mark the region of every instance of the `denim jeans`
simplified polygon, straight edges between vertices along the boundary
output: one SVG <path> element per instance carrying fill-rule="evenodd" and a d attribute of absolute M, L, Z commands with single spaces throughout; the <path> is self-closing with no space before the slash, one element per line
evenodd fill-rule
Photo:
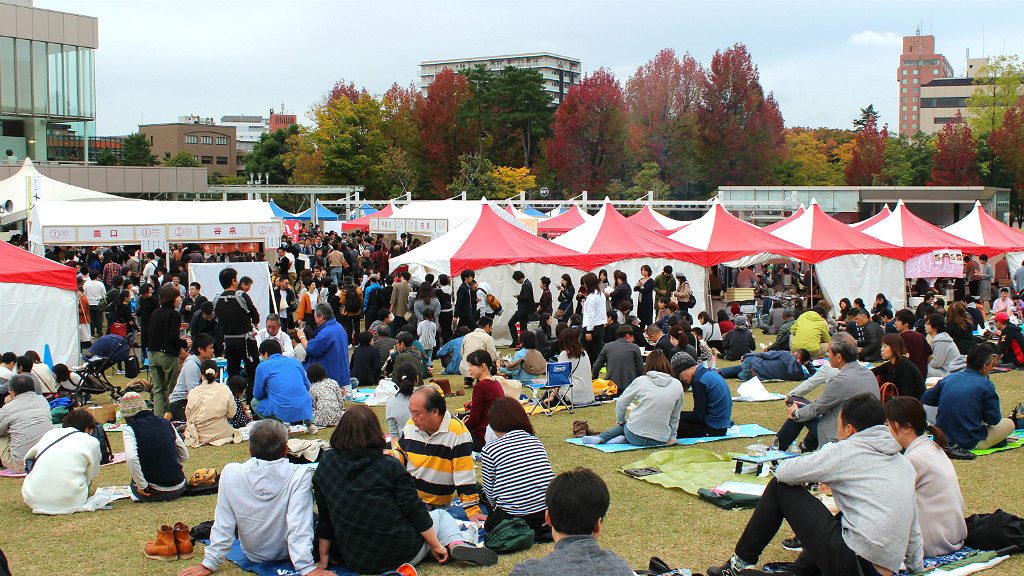
<path fill-rule="evenodd" d="M 718 370 L 719 374 L 724 378 L 737 378 L 742 381 L 750 380 L 753 376 L 750 359 L 745 357 L 742 360 L 740 365 L 722 368 Z"/>
<path fill-rule="evenodd" d="M 447 547 L 453 544 L 463 542 L 463 537 L 458 525 L 452 515 L 444 509 L 437 509 L 429 512 L 437 538 L 441 545 Z M 415 565 L 426 558 L 430 552 L 430 548 L 425 542 L 417 556 L 408 563 Z"/>
<path fill-rule="evenodd" d="M 625 436 L 629 444 L 637 446 L 653 446 L 666 444 L 665 442 L 652 439 L 637 435 L 631 432 L 628 428 L 628 423 L 624 426 L 616 425 L 603 432 L 599 435 L 603 443 L 619 436 Z"/>

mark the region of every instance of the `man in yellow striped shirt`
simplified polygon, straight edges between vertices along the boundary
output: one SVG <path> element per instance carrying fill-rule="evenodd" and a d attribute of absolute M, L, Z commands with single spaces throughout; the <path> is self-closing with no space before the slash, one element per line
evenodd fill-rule
<path fill-rule="evenodd" d="M 471 434 L 465 425 L 449 413 L 443 396 L 432 387 L 423 387 L 414 392 L 409 401 L 410 419 L 404 426 L 397 455 L 414 479 L 420 496 L 427 505 L 433 508 L 443 508 L 449 506 L 457 492 L 469 520 L 484 520 L 485 516 L 481 514 L 472 453 L 473 443 Z"/>

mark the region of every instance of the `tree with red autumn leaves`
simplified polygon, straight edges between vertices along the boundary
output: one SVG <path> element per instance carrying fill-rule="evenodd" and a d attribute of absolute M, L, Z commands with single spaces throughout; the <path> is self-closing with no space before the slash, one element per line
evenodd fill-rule
<path fill-rule="evenodd" d="M 992 131 L 988 139 L 988 144 L 1006 169 L 1013 174 L 1015 183 L 1014 192 L 1011 202 L 1011 214 L 1013 219 L 1018 220 L 1024 218 L 1024 208 L 1021 204 L 1021 196 L 1024 191 L 1024 95 L 1005 112 L 1001 128 Z"/>
<path fill-rule="evenodd" d="M 933 186 L 973 186 L 979 184 L 979 176 L 977 168 L 977 145 L 972 136 L 971 125 L 964 123 L 959 110 L 953 122 L 946 123 L 937 136 L 936 150 L 933 156 L 933 166 L 928 185 Z"/>
<path fill-rule="evenodd" d="M 642 162 L 652 160 L 657 163 L 663 179 L 671 185 L 682 184 L 695 178 L 694 154 L 688 145 L 692 143 L 696 109 L 699 103 L 705 73 L 702 65 L 687 53 L 680 60 L 672 49 L 664 49 L 636 71 L 625 84 L 625 101 L 629 117 L 630 146 Z"/>
<path fill-rule="evenodd" d="M 876 117 L 869 115 L 864 121 L 863 126 L 854 139 L 851 158 L 844 171 L 846 184 L 852 186 L 868 186 L 873 185 L 876 178 L 881 174 L 885 158 L 885 147 L 888 136 L 887 126 L 883 126 L 880 132 L 877 127 Z"/>
<path fill-rule="evenodd" d="M 737 44 L 723 51 L 716 51 L 704 80 L 697 115 L 700 150 L 703 160 L 706 178 L 711 186 L 756 184 L 768 181 L 774 166 L 785 157 L 786 147 L 782 115 L 772 94 L 765 95 L 759 81 L 759 73 L 744 45 Z"/>
<path fill-rule="evenodd" d="M 584 190 L 596 191 L 602 189 L 612 178 L 622 178 L 626 163 L 627 126 L 623 92 L 618 82 L 610 72 L 601 68 L 570 88 L 555 114 L 552 137 L 546 141 L 547 166 L 556 174 L 572 195 Z"/>
<path fill-rule="evenodd" d="M 429 178 L 436 194 L 447 193 L 447 185 L 459 171 L 459 156 L 473 150 L 475 146 L 475 131 L 469 122 L 465 120 L 463 111 L 472 94 L 466 77 L 446 68 L 435 75 L 434 79 L 416 110 L 424 160 L 429 169 Z"/>

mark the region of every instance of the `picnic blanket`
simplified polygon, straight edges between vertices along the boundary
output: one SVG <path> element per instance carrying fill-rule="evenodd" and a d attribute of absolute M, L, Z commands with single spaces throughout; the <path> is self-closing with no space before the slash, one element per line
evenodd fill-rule
<path fill-rule="evenodd" d="M 1024 446 L 1024 429 L 1017 429 L 1007 438 L 1005 445 L 999 447 L 984 449 L 975 449 L 970 452 L 980 456 L 989 455 L 998 452 L 1015 449 Z"/>
<path fill-rule="evenodd" d="M 226 557 L 230 561 L 243 570 L 254 573 L 260 576 L 300 576 L 288 559 L 258 563 L 253 562 L 248 559 L 242 550 L 238 538 L 233 543 Z M 358 576 L 357 573 L 339 565 L 329 566 L 328 570 L 339 576 Z M 200 540 L 205 545 L 209 544 L 207 540 Z"/>
<path fill-rule="evenodd" d="M 16 472 L 12 470 L 4 468 L 0 468 L 0 477 L 15 478 L 22 478 L 28 475 L 24 472 Z M 112 461 L 102 465 L 102 466 L 106 466 L 125 462 L 127 459 L 125 452 L 112 453 Z"/>
<path fill-rule="evenodd" d="M 738 475 L 734 474 L 735 464 L 729 456 L 698 448 L 689 448 L 680 450 L 661 450 L 653 453 L 641 460 L 624 465 L 618 469 L 625 473 L 625 470 L 652 468 L 658 470 L 658 473 L 637 477 L 641 480 L 668 488 L 676 488 L 696 496 L 701 488 L 709 489 L 729 482 L 738 481 L 748 484 L 768 485 L 769 477 L 760 477 L 750 474 Z"/>
<path fill-rule="evenodd" d="M 742 424 L 733 426 L 727 430 L 727 434 L 723 436 L 692 438 L 678 438 L 675 446 L 687 446 L 696 444 L 736 438 L 750 438 L 775 434 L 777 433 L 757 424 Z M 584 444 L 580 438 L 568 438 L 565 442 L 595 449 L 607 453 L 666 447 L 669 445 L 637 446 L 629 444 Z"/>

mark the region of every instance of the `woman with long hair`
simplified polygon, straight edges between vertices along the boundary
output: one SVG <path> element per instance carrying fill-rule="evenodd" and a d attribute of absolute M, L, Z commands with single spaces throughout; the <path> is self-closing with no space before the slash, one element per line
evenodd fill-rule
<path fill-rule="evenodd" d="M 709 347 L 721 352 L 723 349 L 721 329 L 719 325 L 711 316 L 708 312 L 703 311 L 698 314 L 698 322 L 704 336 L 704 340 Z"/>
<path fill-rule="evenodd" d="M 409 401 L 415 389 L 420 383 L 420 373 L 413 364 L 406 363 L 398 365 L 392 376 L 397 386 L 397 394 L 387 401 L 385 412 L 385 420 L 390 433 L 392 446 L 396 448 L 403 428 L 411 417 L 409 406 Z"/>
<path fill-rule="evenodd" d="M 590 358 L 597 358 L 604 344 L 604 333 L 607 314 L 607 305 L 605 296 L 600 290 L 598 276 L 592 273 L 586 273 L 581 280 L 581 289 L 585 291 L 587 295 L 583 304 L 582 327 L 582 343 Z"/>
<path fill-rule="evenodd" d="M 653 273 L 650 265 L 644 264 L 640 270 L 641 277 L 632 290 L 639 293 L 639 301 L 637 307 L 637 316 L 640 321 L 640 326 L 644 329 L 654 321 L 654 288 Z"/>
<path fill-rule="evenodd" d="M 569 274 L 563 274 L 560 279 L 558 290 L 558 299 L 557 297 L 558 306 L 554 314 L 557 320 L 564 320 L 571 316 L 575 310 L 574 301 L 576 290 Z"/>
<path fill-rule="evenodd" d="M 852 310 L 852 304 L 849 298 L 844 297 L 839 302 L 839 308 L 837 321 L 840 323 L 844 323 L 852 321 L 850 314 Z"/>
<path fill-rule="evenodd" d="M 966 354 L 978 341 L 973 329 L 974 323 L 972 318 L 968 313 L 964 304 L 958 301 L 953 301 L 948 304 L 946 318 L 946 331 L 953 340 L 960 354 Z"/>
<path fill-rule="evenodd" d="M 919 524 L 923 541 L 924 555 L 930 557 L 945 555 L 961 549 L 967 536 L 967 529 L 964 517 L 964 504 L 955 469 L 943 449 L 946 445 L 946 439 L 941 429 L 927 424 L 925 411 L 920 401 L 914 398 L 900 396 L 885 403 L 885 414 L 888 428 L 903 450 L 904 455 L 914 467 L 916 475 L 915 491 Z"/>
<path fill-rule="evenodd" d="M 486 441 L 486 430 L 488 426 L 488 412 L 492 403 L 499 398 L 504 397 L 504 391 L 500 383 L 491 377 L 497 373 L 493 360 L 488 352 L 484 350 L 476 350 L 469 353 L 466 358 L 470 375 L 475 381 L 473 388 L 470 410 L 465 422 L 473 437 L 474 447 L 478 451 L 483 447 Z"/>
<path fill-rule="evenodd" d="M 439 323 L 440 337 L 437 342 L 437 346 L 439 347 L 451 340 L 453 335 L 453 313 L 454 291 L 452 286 L 450 277 L 445 274 L 439 274 L 436 287 L 434 293 L 440 305 L 440 314 L 436 317 Z"/>
<path fill-rule="evenodd" d="M 609 295 L 610 304 L 614 310 L 625 310 L 626 315 L 633 309 L 632 295 L 632 291 L 627 281 L 627 275 L 620 270 L 613 271 L 613 287 Z"/>
<path fill-rule="evenodd" d="M 883 363 L 871 369 L 881 384 L 890 383 L 896 386 L 900 396 L 909 396 L 919 399 L 925 390 L 925 381 L 919 370 L 907 357 L 907 349 L 901 336 L 897 334 L 885 334 L 882 339 L 881 352 Z"/>
<path fill-rule="evenodd" d="M 561 351 L 555 361 L 570 363 L 570 384 L 561 387 L 557 392 L 563 400 L 572 405 L 584 405 L 593 403 L 595 399 L 591 377 L 591 359 L 581 343 L 581 329 L 567 327 L 558 335 L 558 343 Z"/>

